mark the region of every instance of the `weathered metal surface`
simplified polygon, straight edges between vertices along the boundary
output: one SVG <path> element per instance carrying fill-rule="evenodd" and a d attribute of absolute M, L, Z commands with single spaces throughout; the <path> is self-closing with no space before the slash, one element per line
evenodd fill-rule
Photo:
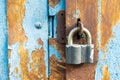
<path fill-rule="evenodd" d="M 98 33 L 99 37 L 98 41 L 99 45 L 99 53 L 98 62 L 96 70 L 95 80 L 120 80 L 120 67 L 119 69 L 120 61 L 120 53 L 119 55 L 120 51 L 120 1 L 118 0 L 98 0 Z"/>
<path fill-rule="evenodd" d="M 8 49 L 7 38 L 7 27 L 6 14 L 6 0 L 0 0 L 0 80 L 8 80 L 8 56 L 7 52 L 8 54 L 7 47 Z"/>
<path fill-rule="evenodd" d="M 50 67 L 49 65 L 50 69 L 49 78 L 51 80 L 65 80 L 65 73 L 66 75 L 65 70 L 65 44 L 62 43 L 65 43 L 65 34 L 64 36 L 65 30 L 65 18 L 64 14 L 65 16 L 64 12 L 65 13 L 64 11 L 61 11 L 53 17 L 52 20 L 50 19 L 51 22 L 50 23 L 54 24 L 49 26 L 50 27 L 52 27 L 52 30 L 49 30 L 53 32 L 50 32 L 51 36 L 49 36 L 49 57 Z M 62 35 L 61 33 L 62 31 Z"/>
<path fill-rule="evenodd" d="M 65 0 L 56 0 L 54 3 L 54 0 L 50 0 L 49 9 L 47 8 L 48 4 L 48 0 L 6 0 L 1 0 L 0 3 L 0 64 L 0 80 L 8 80 L 8 78 L 11 80 L 47 80 L 48 78 L 51 80 L 120 80 L 120 57 L 119 53 L 120 47 L 120 5 L 120 1 L 118 0 L 66 0 L 67 7 L 66 14 L 66 35 L 68 35 L 69 31 L 76 26 L 77 19 L 80 18 L 83 23 L 87 29 L 91 32 L 93 41 L 95 45 L 95 64 L 84 64 L 73 66 L 75 65 L 69 65 L 65 66 L 65 47 L 64 40 L 61 40 L 64 36 L 62 32 L 64 24 L 64 17 L 61 10 L 65 10 Z M 79 41 L 80 36 L 74 36 L 74 43 L 81 43 L 86 44 L 86 36 Z M 49 11 L 49 16 L 53 16 L 53 24 L 55 25 L 48 26 L 48 9 Z M 8 30 L 8 44 L 7 41 L 7 36 L 6 5 L 7 7 Z M 96 66 L 97 58 L 97 47 L 99 51 L 97 67 Z M 52 32 L 48 29 L 51 29 L 54 28 Z M 48 65 L 48 59 L 51 62 Z M 48 36 L 48 34 L 52 34 L 52 36 Z M 48 42 L 48 37 L 50 38 Z M 47 45 L 49 41 L 49 46 Z M 6 59 L 8 55 L 8 60 Z M 98 43 L 98 48 L 97 46 Z M 9 71 L 8 69 L 9 66 Z M 8 76 L 9 73 L 9 78 Z"/>
<path fill-rule="evenodd" d="M 8 25 L 9 47 L 9 79 L 12 80 L 47 80 L 48 74 L 48 36 L 48 22 L 47 11 L 47 0 L 40 0 L 42 1 L 36 0 L 7 0 L 7 11 Z M 42 27 L 39 29 L 35 27 L 37 22 L 40 22 Z"/>
<path fill-rule="evenodd" d="M 50 69 L 49 74 L 49 80 L 65 80 L 66 75 L 65 70 L 65 10 L 64 12 L 65 8 L 65 0 L 56 0 L 55 2 L 59 1 L 59 3 L 57 3 L 53 8 L 50 4 L 51 3 L 50 1 L 52 0 L 49 0 L 49 50 L 48 49 L 49 53 L 49 60 L 50 64 L 49 69 L 50 67 L 49 71 Z"/>
<path fill-rule="evenodd" d="M 65 10 L 65 5 L 66 7 L 65 2 L 65 0 L 49 0 L 49 16 L 56 16 L 54 15 L 58 14 L 59 11 L 64 10 Z M 54 2 L 53 3 L 53 1 L 54 1 Z M 52 4 L 52 5 L 51 6 L 51 4 Z M 52 7 L 53 6 L 55 7 Z"/>
<path fill-rule="evenodd" d="M 94 80 L 95 68 L 96 68 L 97 56 L 97 16 L 98 12 L 97 14 L 98 8 L 98 0 L 91 0 L 93 1 L 89 0 L 66 0 L 66 37 L 72 28 L 73 29 L 75 26 L 76 28 L 77 20 L 80 18 L 85 27 L 89 30 L 92 36 L 92 40 L 93 40 L 92 42 L 95 46 L 95 53 L 94 51 L 95 55 L 94 56 L 95 60 L 94 64 L 89 64 L 73 65 L 67 65 L 66 68 L 67 66 L 66 71 L 66 80 Z M 81 42 L 77 41 L 80 39 L 77 39 L 75 36 L 74 38 L 74 42 L 77 43 L 82 43 L 82 40 L 84 44 L 85 42 L 83 41 L 86 41 L 84 38 L 79 41 Z"/>
<path fill-rule="evenodd" d="M 50 62 L 50 75 L 49 79 L 52 80 L 65 80 L 65 73 L 66 75 L 65 70 L 65 45 L 63 44 L 58 43 L 54 38 L 50 38 L 52 39 L 49 39 L 49 48 L 50 60 L 49 58 Z"/>
<path fill-rule="evenodd" d="M 59 2 L 61 0 L 49 0 L 49 5 L 54 8 Z"/>
<path fill-rule="evenodd" d="M 65 32 L 65 27 L 66 29 L 65 24 L 65 11 L 60 11 L 57 15 L 57 21 L 56 25 L 57 23 L 57 28 L 56 32 L 57 36 L 57 42 L 61 43 L 65 43 L 66 39 Z"/>

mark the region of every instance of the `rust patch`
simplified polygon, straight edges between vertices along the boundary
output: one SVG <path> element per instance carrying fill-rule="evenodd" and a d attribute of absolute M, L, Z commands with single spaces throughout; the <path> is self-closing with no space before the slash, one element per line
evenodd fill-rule
<path fill-rule="evenodd" d="M 67 37 L 69 33 L 75 26 L 76 28 L 77 22 L 77 18 L 80 18 L 82 23 L 83 23 L 85 28 L 87 28 L 90 32 L 92 36 L 92 43 L 93 43 L 95 47 L 94 48 L 94 64 L 89 64 L 73 65 L 66 65 L 67 69 L 66 67 L 66 79 L 69 80 L 94 80 L 94 78 L 96 66 L 97 61 L 98 57 L 98 48 L 97 33 L 98 33 L 97 31 L 98 17 L 97 19 L 98 15 L 98 0 L 66 0 L 66 35 Z M 74 43 L 78 43 L 79 45 L 79 43 L 86 44 L 86 39 L 84 38 L 80 39 L 82 40 L 77 39 L 77 35 L 73 37 L 75 38 L 73 39 Z"/>
<path fill-rule="evenodd" d="M 102 80 L 110 80 L 110 75 L 108 71 L 108 66 L 106 64 L 102 69 L 103 73 L 103 77 Z"/>
<path fill-rule="evenodd" d="M 30 75 L 29 80 L 32 80 L 30 79 L 35 80 L 47 80 L 45 71 L 46 69 L 44 61 L 44 56 L 43 52 L 44 54 L 44 49 L 42 48 L 40 49 L 34 50 L 32 53 L 32 59 L 33 61 L 30 65 L 30 66 L 32 70 L 30 71 Z"/>
<path fill-rule="evenodd" d="M 10 58 L 11 54 L 11 50 L 9 48 L 8 50 L 8 58 Z"/>
<path fill-rule="evenodd" d="M 32 55 L 33 62 L 31 62 L 30 67 L 31 65 L 31 70 L 29 73 L 28 68 L 29 58 L 28 54 L 28 50 L 25 50 L 24 48 L 24 44 L 27 40 L 27 36 L 26 38 L 22 25 L 22 22 L 24 17 L 25 11 L 25 5 L 24 7 L 26 0 L 7 0 L 7 10 L 8 24 L 9 28 L 8 26 L 8 34 L 9 38 L 8 39 L 9 45 L 12 45 L 16 43 L 16 42 L 20 42 L 20 44 L 18 52 L 20 56 L 20 64 L 21 72 L 19 76 L 22 80 L 47 80 L 46 77 L 45 71 L 46 69 L 45 70 L 44 55 L 44 50 L 43 48 L 39 49 L 33 51 L 31 55 Z M 43 43 L 39 38 L 38 40 L 38 44 L 43 45 Z M 10 58 L 11 52 L 9 49 L 8 53 L 9 51 L 8 55 Z M 18 68 L 16 68 L 13 70 L 17 72 L 18 70 Z M 10 68 L 10 63 L 9 65 L 9 70 Z M 14 75 L 14 72 L 13 73 Z"/>
<path fill-rule="evenodd" d="M 58 43 L 57 43 L 55 39 L 50 39 L 49 41 L 49 45 L 52 46 L 53 46 L 57 49 L 55 50 L 59 50 L 58 51 L 62 57 L 61 58 L 63 59 L 59 60 L 54 56 L 56 55 L 52 55 L 50 58 L 50 70 L 51 72 L 49 78 L 51 80 L 65 80 L 65 74 L 66 76 L 65 67 L 66 69 L 65 62 L 65 51 L 64 53 L 65 49 L 65 45 Z"/>
<path fill-rule="evenodd" d="M 49 0 L 49 5 L 54 8 L 60 1 L 61 0 Z"/>
<path fill-rule="evenodd" d="M 43 41 L 40 39 L 37 40 L 38 44 L 43 45 Z"/>
<path fill-rule="evenodd" d="M 118 0 L 113 0 L 115 1 L 111 0 L 102 0 L 102 1 L 101 5 L 102 3 L 101 8 L 101 23 L 100 27 L 101 35 L 100 34 L 101 38 L 101 48 L 102 50 L 106 49 L 106 47 L 111 37 L 113 37 L 112 28 L 112 26 L 116 25 L 117 23 L 120 19 L 120 1 Z"/>
<path fill-rule="evenodd" d="M 8 25 L 9 26 L 8 29 L 8 37 L 9 35 L 8 41 L 9 45 L 10 45 L 14 44 L 19 41 L 19 42 L 23 42 L 27 40 L 26 36 L 24 35 L 24 31 L 22 27 L 22 23 L 24 15 L 25 9 L 24 5 L 26 1 L 27 0 L 7 0 L 7 11 Z"/>

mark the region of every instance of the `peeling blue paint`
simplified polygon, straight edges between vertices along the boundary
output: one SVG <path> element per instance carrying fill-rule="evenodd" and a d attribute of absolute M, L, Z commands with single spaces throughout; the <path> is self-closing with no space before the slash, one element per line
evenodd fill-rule
<path fill-rule="evenodd" d="M 120 41 L 119 43 L 120 39 L 120 21 L 117 25 L 113 26 L 113 30 L 112 28 L 114 36 L 114 37 L 110 39 L 110 40 L 107 46 L 106 51 L 107 51 L 106 54 L 107 54 L 105 60 L 102 56 L 106 53 L 103 53 L 103 51 L 100 51 L 99 54 L 99 60 L 97 61 L 99 61 L 97 66 L 96 73 L 96 79 L 94 80 L 101 80 L 102 76 L 103 78 L 102 74 L 101 69 L 104 65 L 108 65 L 108 70 L 110 74 L 110 80 L 120 80 L 120 74 L 119 76 L 120 72 L 120 67 L 119 69 L 120 63 Z"/>
<path fill-rule="evenodd" d="M 8 41 L 7 34 L 8 36 L 7 31 L 7 26 L 6 11 L 6 0 L 0 0 L 0 80 L 8 80 L 8 53 L 7 55 L 8 51 L 8 44 L 7 39 Z"/>
<path fill-rule="evenodd" d="M 20 63 L 20 56 L 18 52 L 20 44 L 19 42 L 16 43 L 8 47 L 9 50 L 11 50 L 11 55 L 9 59 L 10 68 L 9 69 L 9 79 L 12 80 L 22 80 L 20 77 L 21 72 Z M 18 72 L 15 72 L 15 68 L 18 68 Z M 13 75 L 13 73 L 14 73 L 14 74 Z"/>
<path fill-rule="evenodd" d="M 100 30 L 101 18 L 101 0 L 98 0 L 98 46 L 99 44 L 100 45 L 100 38 L 99 34 L 100 36 Z M 100 48 L 101 47 L 99 45 L 99 48 L 100 50 Z"/>
<path fill-rule="evenodd" d="M 52 16 L 56 15 L 60 10 L 65 10 L 65 0 L 60 0 L 60 1 L 53 9 L 50 5 L 49 8 L 49 15 Z"/>
<path fill-rule="evenodd" d="M 29 71 L 31 70 L 29 66 L 29 65 L 32 61 L 32 51 L 36 50 L 34 49 L 39 49 L 43 47 L 45 52 L 43 53 L 45 53 L 45 57 L 44 59 L 46 67 L 46 75 L 48 78 L 48 49 L 47 51 L 48 47 L 48 16 L 47 12 L 48 13 L 47 9 L 48 3 L 47 5 L 47 0 L 33 0 L 35 1 L 31 0 L 28 0 L 26 4 L 25 3 L 26 9 L 25 14 L 23 22 L 23 27 L 24 29 L 26 37 L 27 35 L 28 40 L 25 42 L 24 47 L 24 48 L 28 50 L 29 54 L 30 61 L 28 65 Z M 41 24 L 41 29 L 37 29 L 35 26 L 36 22 L 42 23 Z M 43 41 L 43 46 L 38 44 L 37 40 L 40 39 Z"/>
<path fill-rule="evenodd" d="M 55 55 L 58 60 L 60 60 L 62 58 L 60 54 L 56 49 L 54 46 L 49 46 L 50 53 L 49 51 L 50 55 L 50 57 L 53 55 Z"/>

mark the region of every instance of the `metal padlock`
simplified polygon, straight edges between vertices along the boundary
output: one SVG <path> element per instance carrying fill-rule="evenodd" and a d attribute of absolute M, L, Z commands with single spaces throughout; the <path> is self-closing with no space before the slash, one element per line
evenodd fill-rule
<path fill-rule="evenodd" d="M 88 63 L 92 63 L 95 61 L 93 59 L 94 55 L 93 57 L 94 53 L 94 44 L 91 44 L 91 35 L 89 31 L 85 28 L 83 28 L 83 32 L 87 35 L 87 43 L 89 44 L 73 44 L 73 37 L 79 30 L 80 32 L 80 28 L 79 27 L 75 27 L 77 28 L 72 29 L 69 34 L 68 37 L 68 44 L 66 46 L 66 63 L 69 64 L 75 64 Z"/>

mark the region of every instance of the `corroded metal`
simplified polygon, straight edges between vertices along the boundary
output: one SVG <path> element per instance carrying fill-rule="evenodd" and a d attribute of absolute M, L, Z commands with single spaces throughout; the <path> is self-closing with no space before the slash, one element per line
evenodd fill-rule
<path fill-rule="evenodd" d="M 118 0 L 113 0 L 115 1 L 109 0 L 98 0 L 98 33 L 99 37 L 98 41 L 99 45 L 99 58 L 98 63 L 96 69 L 96 71 L 95 80 L 109 80 L 120 79 L 120 75 L 117 74 L 120 74 L 119 70 L 119 66 L 117 65 L 120 65 L 119 61 L 120 61 L 119 51 L 120 49 L 120 40 L 119 42 L 120 38 L 120 9 L 120 1 Z M 101 72 L 102 70 L 102 74 Z"/>
<path fill-rule="evenodd" d="M 61 0 L 49 0 L 49 5 L 54 8 L 59 2 Z"/>
<path fill-rule="evenodd" d="M 49 79 L 52 80 L 65 80 L 65 74 L 66 76 L 65 68 L 66 70 L 65 61 L 65 45 L 57 42 L 54 38 L 50 38 L 52 39 L 49 39 L 49 46 L 50 44 L 49 48 L 50 46 L 49 50 L 51 50 L 50 53 L 51 54 L 50 57 L 50 74 Z M 57 53 L 55 50 L 55 49 L 58 51 Z"/>
<path fill-rule="evenodd" d="M 48 61 L 47 63 L 48 58 L 45 56 L 49 55 L 47 53 L 47 48 L 48 42 L 47 44 L 48 37 L 47 32 L 48 28 L 47 23 L 47 18 L 44 18 L 44 16 L 47 16 L 47 12 L 43 14 L 44 11 L 42 12 L 40 8 L 37 6 L 41 5 L 42 6 L 42 10 L 48 11 L 47 10 L 47 0 L 45 0 L 41 3 L 42 2 L 35 2 L 31 0 L 12 0 L 7 0 L 7 8 L 8 26 L 8 32 L 9 40 L 8 38 L 9 48 L 9 54 L 8 52 L 9 60 L 9 79 L 12 80 L 47 80 L 47 75 L 48 75 L 47 71 L 48 65 L 47 67 Z M 42 23 L 41 25 L 44 26 L 44 30 L 42 29 L 40 30 L 35 28 L 34 26 L 35 22 L 33 20 L 37 21 Z M 42 36 L 44 34 L 40 34 L 46 31 L 46 35 L 45 33 L 43 38 Z M 36 6 L 28 6 L 34 4 L 37 3 Z M 28 2 L 29 5 L 26 4 L 27 2 L 28 1 Z M 32 12 L 31 13 L 31 14 L 28 13 Z M 39 17 L 40 19 L 37 18 Z M 43 23 L 44 22 L 44 25 Z"/>
<path fill-rule="evenodd" d="M 81 21 L 84 25 L 90 32 L 92 36 L 92 40 L 93 40 L 92 42 L 95 46 L 95 50 L 94 54 L 95 53 L 94 57 L 95 59 L 95 63 L 93 64 L 84 64 L 73 66 L 75 65 L 67 65 L 66 68 L 67 66 L 66 71 L 66 79 L 69 80 L 90 80 L 88 79 L 94 80 L 95 70 L 97 59 L 98 58 L 97 55 L 97 13 L 98 15 L 97 11 L 98 13 L 97 7 L 98 9 L 98 0 L 91 0 L 93 1 L 87 0 L 66 0 L 66 36 L 68 36 L 68 34 L 71 30 L 72 29 L 76 26 L 76 23 L 79 18 L 81 19 Z M 86 41 L 86 39 L 85 38 L 87 37 L 81 39 L 80 42 L 78 41 L 77 37 L 78 36 L 74 37 L 74 43 L 85 43 Z"/>
<path fill-rule="evenodd" d="M 57 41 L 60 43 L 65 43 L 66 39 L 65 34 L 65 27 L 66 29 L 65 24 L 65 11 L 60 11 L 57 15 L 57 24 L 56 22 L 57 26 L 57 32 L 56 30 L 57 34 Z"/>

